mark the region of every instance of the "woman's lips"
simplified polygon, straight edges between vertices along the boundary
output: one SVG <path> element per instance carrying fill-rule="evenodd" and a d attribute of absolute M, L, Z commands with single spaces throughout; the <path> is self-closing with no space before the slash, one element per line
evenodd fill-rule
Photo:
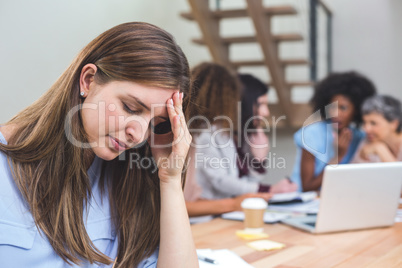
<path fill-rule="evenodd" d="M 127 149 L 127 145 L 126 144 L 122 142 L 117 139 L 110 136 L 110 139 L 113 146 L 115 150 L 119 151 L 123 151 Z"/>
<path fill-rule="evenodd" d="M 375 136 L 373 135 L 366 134 L 366 139 L 370 141 L 371 141 L 375 140 Z"/>

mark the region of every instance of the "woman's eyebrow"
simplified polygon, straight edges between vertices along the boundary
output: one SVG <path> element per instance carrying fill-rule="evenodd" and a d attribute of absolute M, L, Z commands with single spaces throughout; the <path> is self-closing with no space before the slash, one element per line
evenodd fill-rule
<path fill-rule="evenodd" d="M 128 96 L 136 101 L 136 102 L 147 110 L 150 111 L 150 108 L 143 103 L 140 99 L 134 96 L 130 95 L 128 95 Z M 167 117 L 162 116 L 158 116 L 158 117 L 167 121 L 168 120 L 170 119 Z"/>
<path fill-rule="evenodd" d="M 128 95 L 128 96 L 136 101 L 136 102 L 147 110 L 150 111 L 150 108 L 144 104 L 141 100 L 134 96 L 130 95 Z"/>

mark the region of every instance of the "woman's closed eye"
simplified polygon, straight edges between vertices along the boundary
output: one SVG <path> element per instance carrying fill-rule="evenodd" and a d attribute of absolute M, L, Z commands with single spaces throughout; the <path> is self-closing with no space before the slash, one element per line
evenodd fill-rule
<path fill-rule="evenodd" d="M 127 104 L 123 103 L 123 109 L 127 112 L 131 114 L 137 115 L 141 113 L 141 110 L 132 110 Z"/>

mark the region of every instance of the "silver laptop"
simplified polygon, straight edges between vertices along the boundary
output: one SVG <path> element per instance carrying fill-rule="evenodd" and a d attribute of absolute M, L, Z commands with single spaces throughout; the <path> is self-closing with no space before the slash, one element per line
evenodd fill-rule
<path fill-rule="evenodd" d="M 320 205 L 318 214 L 311 216 L 290 218 L 281 221 L 284 223 L 303 230 L 313 233 L 322 233 L 344 231 L 369 228 L 391 226 L 394 222 L 400 199 L 402 183 L 402 162 L 395 162 L 393 163 L 348 164 L 335 166 L 327 166 L 324 171 L 323 182 L 321 190 Z"/>

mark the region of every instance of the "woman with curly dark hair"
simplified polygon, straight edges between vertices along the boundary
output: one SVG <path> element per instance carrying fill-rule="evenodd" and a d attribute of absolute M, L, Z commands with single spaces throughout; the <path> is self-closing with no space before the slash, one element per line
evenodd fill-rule
<path fill-rule="evenodd" d="M 364 133 L 358 129 L 362 121 L 361 106 L 365 99 L 375 94 L 376 90 L 374 84 L 368 79 L 359 73 L 353 72 L 335 73 L 331 74 L 316 85 L 315 93 L 311 100 L 314 110 L 321 115 L 321 120 L 315 122 L 303 127 L 295 133 L 294 138 L 297 149 L 297 153 L 296 160 L 292 176 L 292 180 L 298 184 L 300 191 L 306 191 L 317 190 L 321 187 L 324 167 L 329 164 L 342 164 L 349 163 L 354 155 L 359 144 L 364 137 Z"/>

